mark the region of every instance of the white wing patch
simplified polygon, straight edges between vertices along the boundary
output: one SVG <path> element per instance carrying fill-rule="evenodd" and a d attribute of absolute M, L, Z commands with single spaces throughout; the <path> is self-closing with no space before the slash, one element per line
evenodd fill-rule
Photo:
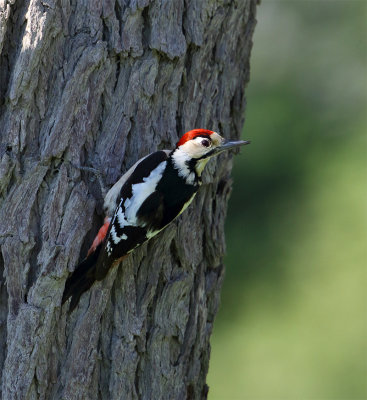
<path fill-rule="evenodd" d="M 162 176 L 163 172 L 167 165 L 167 161 L 163 161 L 152 171 L 148 177 L 143 178 L 143 182 L 132 185 L 132 196 L 130 199 L 126 199 L 124 203 L 125 209 L 125 217 L 129 225 L 138 226 L 137 213 L 142 204 L 147 198 L 151 194 L 155 191 L 157 185 Z"/>
<path fill-rule="evenodd" d="M 128 238 L 126 234 L 118 236 L 114 224 L 117 222 L 122 230 L 126 226 L 141 226 L 137 220 L 137 212 L 145 200 L 154 192 L 167 164 L 167 161 L 163 161 L 151 172 L 149 176 L 143 178 L 143 182 L 132 185 L 132 194 L 131 198 L 121 199 L 111 223 L 112 225 L 109 238 L 107 242 L 106 249 L 109 256 L 112 254 L 113 249 L 113 245 L 117 245 L 122 240 L 127 240 Z M 148 240 L 150 238 L 148 234 L 147 236 Z M 131 253 L 132 249 L 127 253 Z"/>
<path fill-rule="evenodd" d="M 129 225 L 127 219 L 126 221 L 125 215 L 122 210 L 121 205 L 120 203 L 117 213 L 117 220 L 121 228 L 122 228 L 127 225 Z"/>
<path fill-rule="evenodd" d="M 117 236 L 117 234 L 114 225 L 111 230 L 111 236 L 114 243 L 117 244 L 122 240 L 126 240 L 127 239 L 127 235 L 125 234 L 120 235 L 122 236 Z"/>
<path fill-rule="evenodd" d="M 109 257 L 112 253 L 112 249 L 111 244 L 109 239 L 107 242 L 106 249 Z"/>
<path fill-rule="evenodd" d="M 106 215 L 112 217 L 116 208 L 117 201 L 122 187 L 135 170 L 138 165 L 146 158 L 153 154 L 153 152 L 139 160 L 119 179 L 111 188 L 106 195 L 104 202 L 104 210 Z M 170 154 L 171 150 L 163 150 L 167 156 Z"/>

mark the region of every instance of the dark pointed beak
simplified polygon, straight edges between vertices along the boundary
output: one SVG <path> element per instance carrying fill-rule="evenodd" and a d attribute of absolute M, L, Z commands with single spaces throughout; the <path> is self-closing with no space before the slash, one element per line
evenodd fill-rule
<path fill-rule="evenodd" d="M 227 141 L 225 142 L 221 145 L 216 148 L 215 149 L 214 154 L 216 155 L 225 151 L 237 148 L 241 146 L 246 145 L 252 143 L 248 140 L 244 141 Z"/>

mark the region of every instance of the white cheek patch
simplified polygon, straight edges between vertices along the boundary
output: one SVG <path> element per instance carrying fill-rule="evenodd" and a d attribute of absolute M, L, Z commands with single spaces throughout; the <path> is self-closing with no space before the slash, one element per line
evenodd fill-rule
<path fill-rule="evenodd" d="M 172 158 L 174 165 L 174 166 L 177 170 L 179 175 L 180 176 L 185 179 L 188 184 L 193 184 L 195 179 L 195 174 L 189 168 L 187 164 L 187 163 L 191 158 L 186 152 L 180 149 L 178 149 L 173 153 Z"/>

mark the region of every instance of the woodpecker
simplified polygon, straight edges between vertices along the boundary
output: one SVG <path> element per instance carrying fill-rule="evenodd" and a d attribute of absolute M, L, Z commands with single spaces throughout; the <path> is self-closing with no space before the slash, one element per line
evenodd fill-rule
<path fill-rule="evenodd" d="M 182 136 L 173 150 L 163 150 L 152 153 L 136 162 L 117 182 L 107 193 L 104 200 L 104 212 L 106 216 L 104 222 L 92 244 L 85 259 L 77 266 L 72 274 L 66 281 L 62 304 L 72 297 L 69 308 L 70 312 L 76 307 L 82 294 L 90 288 L 95 281 L 103 280 L 111 267 L 115 265 L 124 258 L 136 248 L 156 235 L 166 227 L 189 206 L 196 194 L 202 182 L 201 175 L 203 170 L 210 158 L 228 150 L 250 143 L 249 141 L 226 141 L 218 133 L 204 129 L 193 129 Z"/>

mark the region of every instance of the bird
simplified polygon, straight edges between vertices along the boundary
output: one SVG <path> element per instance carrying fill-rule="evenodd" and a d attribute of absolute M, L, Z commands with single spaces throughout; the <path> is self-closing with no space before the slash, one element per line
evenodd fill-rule
<path fill-rule="evenodd" d="M 95 281 L 100 281 L 104 279 L 111 268 L 116 265 L 138 247 L 158 234 L 174 220 L 190 205 L 202 183 L 202 173 L 209 160 L 221 153 L 250 143 L 250 141 L 227 141 L 216 132 L 206 129 L 194 129 L 185 133 L 179 140 L 173 150 L 162 150 L 154 152 L 140 159 L 118 180 L 106 194 L 103 207 L 105 215 L 104 222 L 92 244 L 86 256 L 67 279 L 65 285 L 62 300 L 62 305 L 71 297 L 69 312 L 73 311 L 78 304 L 82 294 L 90 289 Z"/>

